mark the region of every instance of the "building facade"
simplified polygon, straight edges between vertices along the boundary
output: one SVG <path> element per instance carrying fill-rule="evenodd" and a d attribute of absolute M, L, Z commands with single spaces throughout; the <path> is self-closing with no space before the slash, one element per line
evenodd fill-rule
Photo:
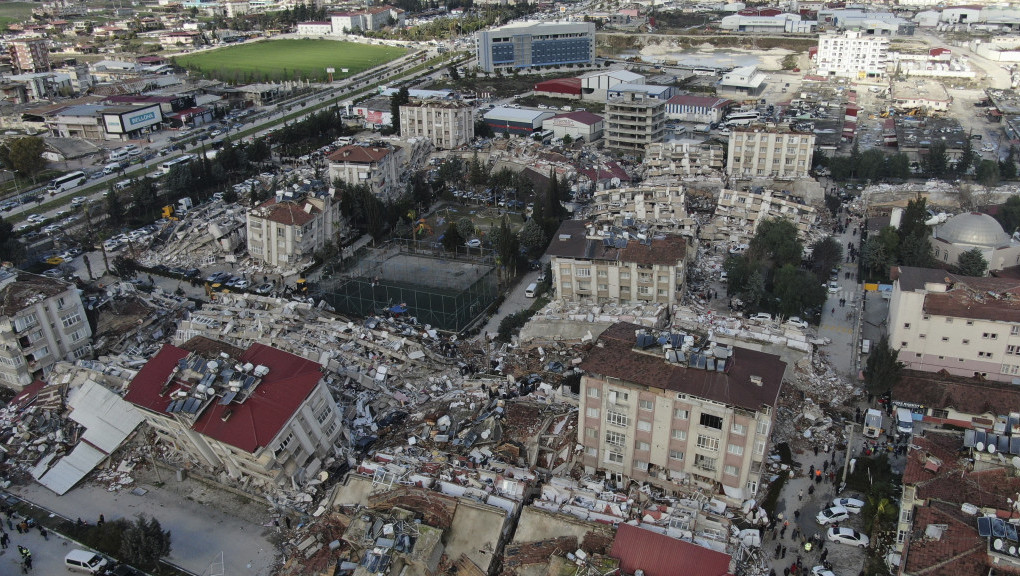
<path fill-rule="evenodd" d="M 556 66 L 568 64 L 590 64 L 595 56 L 595 24 L 588 22 L 520 22 L 497 28 L 479 31 L 476 36 L 476 51 L 478 66 L 484 71 L 490 73 L 497 69 L 515 69 L 544 66 Z"/>
<path fill-rule="evenodd" d="M 591 142 L 602 138 L 604 130 L 604 120 L 601 116 L 585 111 L 568 112 L 545 119 L 542 125 L 543 130 L 551 130 L 555 138 L 563 138 L 568 135 L 574 141 L 582 140 L 586 142 Z"/>
<path fill-rule="evenodd" d="M 867 35 L 860 32 L 847 31 L 840 33 L 827 33 L 819 37 L 816 61 L 819 76 L 861 79 L 866 78 L 881 78 L 885 76 L 889 57 L 888 51 L 889 45 L 889 37 Z"/>
<path fill-rule="evenodd" d="M 428 138 L 438 149 L 453 149 L 468 143 L 474 138 L 474 107 L 464 102 L 456 101 L 429 100 L 409 103 L 400 107 L 400 135 L 405 138 L 418 137 Z"/>
<path fill-rule="evenodd" d="M 929 241 L 934 258 L 945 265 L 956 265 L 961 254 L 977 249 L 987 264 L 987 271 L 998 271 L 1020 265 L 1020 242 L 1005 232 L 999 222 L 990 215 L 974 212 L 966 212 L 952 217 L 945 222 L 933 228 Z"/>
<path fill-rule="evenodd" d="M 0 274 L 0 359 L 0 380 L 9 387 L 22 388 L 34 380 L 43 378 L 56 361 L 73 361 L 91 355 L 91 329 L 77 288 L 68 282 L 10 269 L 1 269 Z"/>
<path fill-rule="evenodd" d="M 288 267 L 308 258 L 335 240 L 341 221 L 339 206 L 330 196 L 308 197 L 294 201 L 277 198 L 267 200 L 247 213 L 247 242 L 249 254 L 255 259 L 276 267 Z"/>
<path fill-rule="evenodd" d="M 789 179 L 798 178 L 806 178 L 812 166 L 812 158 L 816 136 L 809 132 L 795 132 L 787 125 L 767 128 L 763 125 L 750 125 L 746 127 L 734 128 L 729 138 L 727 160 L 727 174 L 732 177 L 743 178 L 770 177 Z"/>
<path fill-rule="evenodd" d="M 663 186 L 650 186 L 646 184 L 640 187 L 627 187 L 595 191 L 591 204 L 593 209 L 590 215 L 598 226 L 623 226 L 634 225 L 673 229 L 688 220 L 685 189 L 681 185 Z"/>
<path fill-rule="evenodd" d="M 336 456 L 333 446 L 341 432 L 341 414 L 323 380 L 320 364 L 262 344 L 253 344 L 246 350 L 238 350 L 207 358 L 172 345 L 165 345 L 138 373 L 129 385 L 124 399 L 141 408 L 160 443 L 181 455 L 188 464 L 201 466 L 214 474 L 223 474 L 238 483 L 268 488 L 310 478 L 321 470 L 326 460 Z"/>
<path fill-rule="evenodd" d="M 11 64 L 18 72 L 25 73 L 44 72 L 50 69 L 47 43 L 46 39 L 25 39 L 21 40 L 13 40 L 8 43 L 8 52 L 11 58 Z"/>
<path fill-rule="evenodd" d="M 598 302 L 651 303 L 674 304 L 679 302 L 683 291 L 688 257 L 687 242 L 682 236 L 670 235 L 654 239 L 635 237 L 630 239 L 599 234 L 580 221 L 564 221 L 546 252 L 551 257 L 552 283 L 557 298 L 566 301 L 590 300 Z"/>
<path fill-rule="evenodd" d="M 704 230 L 707 235 L 714 235 L 714 240 L 737 242 L 745 242 L 754 236 L 760 224 L 766 220 L 781 218 L 790 222 L 796 227 L 799 237 L 804 239 L 809 231 L 817 224 L 819 219 L 817 210 L 804 202 L 803 198 L 772 190 L 757 187 L 745 190 L 724 189 L 720 192 L 714 219 L 711 226 Z"/>
<path fill-rule="evenodd" d="M 669 119 L 687 122 L 710 123 L 720 122 L 728 109 L 735 104 L 732 100 L 710 96 L 702 96 L 687 94 L 675 95 L 667 101 L 666 114 Z"/>
<path fill-rule="evenodd" d="M 688 481 L 733 501 L 755 496 L 763 473 L 777 400 L 786 366 L 777 356 L 752 350 L 709 345 L 698 352 L 686 346 L 687 335 L 666 339 L 679 345 L 670 349 L 656 344 L 655 336 L 640 337 L 640 326 L 619 322 L 602 333 L 591 353 L 582 363 L 578 441 L 583 447 L 583 463 L 587 473 L 602 472 L 619 484 L 629 481 L 648 482 L 668 490 Z"/>
<path fill-rule="evenodd" d="M 725 166 L 727 153 L 726 143 L 714 138 L 705 139 L 678 139 L 650 145 L 646 150 L 643 162 L 645 169 L 645 177 L 668 176 L 678 174 L 689 175 L 708 174 L 714 172 L 722 172 Z"/>
<path fill-rule="evenodd" d="M 637 151 L 643 153 L 650 144 L 661 142 L 665 139 L 665 115 L 666 101 L 646 98 L 641 93 L 625 93 L 618 97 L 607 100 L 605 111 L 606 125 L 606 147 L 616 149 Z"/>
<path fill-rule="evenodd" d="M 330 181 L 341 180 L 352 185 L 364 184 L 369 186 L 374 193 L 385 196 L 399 192 L 399 179 L 400 161 L 398 157 L 400 149 L 396 147 L 385 147 L 349 145 L 337 150 L 328 157 Z"/>

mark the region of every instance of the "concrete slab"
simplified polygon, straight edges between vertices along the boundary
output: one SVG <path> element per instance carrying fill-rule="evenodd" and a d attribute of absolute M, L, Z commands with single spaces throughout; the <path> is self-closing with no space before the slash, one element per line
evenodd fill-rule
<path fill-rule="evenodd" d="M 580 543 L 589 532 L 600 532 L 610 536 L 614 533 L 607 525 L 582 520 L 565 514 L 554 514 L 545 510 L 529 506 L 525 507 L 518 522 L 518 526 L 514 534 L 513 543 L 524 543 L 545 540 L 565 536 L 575 536 Z"/>
<path fill-rule="evenodd" d="M 460 499 L 448 537 L 446 553 L 449 558 L 459 558 L 463 553 L 484 571 L 488 572 L 495 558 L 494 553 L 497 549 L 507 518 L 505 510 L 464 499 Z"/>
<path fill-rule="evenodd" d="M 339 484 L 331 503 L 332 506 L 355 506 L 364 504 L 367 500 L 368 495 L 373 491 L 373 481 L 363 476 L 353 475 L 349 475 L 345 484 Z"/>

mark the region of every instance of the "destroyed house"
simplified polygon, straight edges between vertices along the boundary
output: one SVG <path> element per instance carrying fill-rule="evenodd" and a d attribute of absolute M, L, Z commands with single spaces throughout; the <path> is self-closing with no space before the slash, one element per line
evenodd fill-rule
<path fill-rule="evenodd" d="M 394 506 L 384 514 L 378 513 L 374 514 L 368 513 L 354 516 L 341 539 L 362 557 L 360 563 L 344 562 L 340 567 L 340 571 L 353 570 L 355 574 L 400 574 L 404 576 L 433 576 L 439 573 L 439 565 L 445 549 L 443 544 L 444 530 L 425 523 L 411 511 Z"/>
<path fill-rule="evenodd" d="M 603 234 L 579 221 L 564 221 L 546 252 L 551 257 L 552 281 L 558 298 L 565 301 L 592 300 L 598 302 L 650 303 L 677 304 L 683 291 L 688 256 L 686 239 L 677 235 L 656 235 L 612 229 Z"/>
<path fill-rule="evenodd" d="M 68 282 L 10 269 L 1 269 L 0 274 L 0 380 L 10 387 L 19 389 L 46 375 L 53 364 L 60 360 L 73 361 L 92 354 L 91 341 L 92 332 L 77 288 Z"/>
<path fill-rule="evenodd" d="M 678 488 L 682 482 L 691 481 L 733 501 L 754 497 L 761 480 L 775 408 L 787 365 L 777 356 L 744 348 L 721 346 L 695 334 L 675 333 L 650 334 L 638 325 L 620 322 L 605 330 L 580 366 L 583 372 L 580 388 L 582 402 L 577 441 L 585 447 L 582 459 L 587 474 L 602 473 L 619 485 L 631 480 L 651 483 L 665 489 Z"/>
<path fill-rule="evenodd" d="M 340 414 L 323 380 L 320 364 L 257 342 L 235 358 L 225 352 L 207 357 L 167 344 L 138 372 L 129 385 L 125 399 L 142 409 L 150 426 L 156 431 L 160 442 L 171 447 L 192 463 L 223 474 L 240 483 L 267 486 L 293 482 L 301 483 L 318 473 L 326 460 L 334 456 L 333 447 L 341 431 Z"/>
<path fill-rule="evenodd" d="M 329 196 L 289 199 L 281 193 L 249 210 L 247 217 L 248 252 L 254 258 L 272 266 L 287 267 L 312 257 L 315 252 L 322 249 L 335 238 L 340 219 L 339 204 Z"/>

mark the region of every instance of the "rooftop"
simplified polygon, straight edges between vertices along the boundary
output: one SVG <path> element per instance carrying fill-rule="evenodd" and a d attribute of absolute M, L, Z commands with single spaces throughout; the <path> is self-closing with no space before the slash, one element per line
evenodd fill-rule
<path fill-rule="evenodd" d="M 0 288 L 0 315 L 11 316 L 28 306 L 64 292 L 71 288 L 70 284 L 64 281 L 25 272 L 17 271 L 16 279 Z"/>
<path fill-rule="evenodd" d="M 723 576 L 729 573 L 731 557 L 727 554 L 625 523 L 621 523 L 616 534 L 611 551 L 610 556 L 620 559 L 621 572 L 632 575 L 638 570 L 642 570 L 646 576 L 672 576 L 678 573 L 678 567 L 684 566 L 682 573 L 686 576 Z"/>
<path fill-rule="evenodd" d="M 1001 225 L 996 219 L 989 215 L 976 212 L 969 212 L 955 215 L 943 224 L 936 227 L 934 231 L 934 237 L 955 244 L 964 244 L 987 247 L 996 247 L 1010 243 L 1010 236 L 1006 234 Z"/>
<path fill-rule="evenodd" d="M 942 82 L 938 80 L 914 79 L 904 81 L 893 81 L 891 95 L 893 100 L 926 100 L 934 102 L 951 102 L 952 99 Z"/>
<path fill-rule="evenodd" d="M 251 212 L 252 216 L 285 225 L 302 226 L 314 220 L 323 211 L 305 198 L 299 202 L 291 201 L 279 201 L 274 197 L 261 204 Z"/>
<path fill-rule="evenodd" d="M 647 245 L 635 238 L 612 245 L 608 244 L 609 237 L 588 237 L 585 222 L 570 220 L 562 223 L 547 251 L 550 256 L 569 258 L 577 258 L 604 261 L 632 262 L 641 265 L 651 265 L 674 266 L 687 257 L 687 241 L 681 236 L 673 235 L 653 237 Z"/>
<path fill-rule="evenodd" d="M 930 505 L 916 508 L 909 542 L 903 561 L 903 572 L 907 574 L 924 574 L 928 576 L 955 576 L 987 574 L 992 567 L 986 548 L 986 540 L 979 535 L 974 518 L 961 512 L 958 506 L 933 501 Z M 929 536 L 928 526 L 936 526 Z"/>
<path fill-rule="evenodd" d="M 709 109 L 721 108 L 734 103 L 732 100 L 711 96 L 701 96 L 690 94 L 683 94 L 674 96 L 666 102 L 669 104 L 681 106 L 711 108 Z"/>
<path fill-rule="evenodd" d="M 981 380 L 970 377 L 954 376 L 942 373 L 903 370 L 901 379 L 893 391 L 895 400 L 917 404 L 936 410 L 953 409 L 961 413 L 972 415 L 995 414 L 1008 406 L 1020 406 L 1020 387 L 1005 383 Z"/>
<path fill-rule="evenodd" d="M 576 111 L 556 115 L 552 119 L 562 118 L 569 119 L 582 124 L 589 125 L 594 125 L 604 121 L 603 117 L 593 113 L 585 111 Z"/>
<path fill-rule="evenodd" d="M 734 347 L 723 371 L 713 371 L 667 362 L 659 348 L 651 349 L 652 353 L 635 349 L 636 332 L 644 328 L 635 324 L 620 322 L 610 327 L 600 335 L 596 346 L 582 363 L 581 368 L 588 373 L 617 378 L 635 384 L 673 391 L 755 411 L 764 406 L 775 406 L 787 365 L 778 356 L 748 349 Z M 760 385 L 752 382 L 752 377 L 760 377 Z"/>
<path fill-rule="evenodd" d="M 381 147 L 372 147 L 356 145 L 348 145 L 338 149 L 327 157 L 330 162 L 341 163 L 370 164 L 380 161 L 392 152 L 389 148 Z"/>
<path fill-rule="evenodd" d="M 554 115 L 552 111 L 538 109 L 522 108 L 497 107 L 484 114 L 483 118 L 487 120 L 494 119 L 498 121 L 523 122 L 534 122 L 539 119 L 543 119 Z"/>

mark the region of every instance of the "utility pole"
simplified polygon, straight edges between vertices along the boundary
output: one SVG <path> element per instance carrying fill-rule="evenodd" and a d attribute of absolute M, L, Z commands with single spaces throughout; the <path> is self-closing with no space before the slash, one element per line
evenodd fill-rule
<path fill-rule="evenodd" d="M 849 465 L 853 448 L 854 433 L 858 424 L 856 423 L 852 423 L 847 426 L 849 429 L 849 436 L 847 444 L 844 466 L 842 476 L 841 485 L 845 486 L 848 473 Z"/>

